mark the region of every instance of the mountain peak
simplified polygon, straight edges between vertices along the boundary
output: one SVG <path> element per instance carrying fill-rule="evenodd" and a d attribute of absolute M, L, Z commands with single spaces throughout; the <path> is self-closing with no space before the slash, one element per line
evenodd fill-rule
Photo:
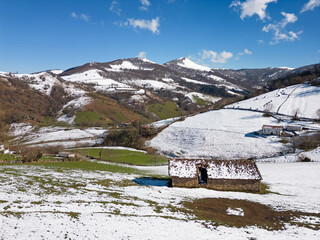
<path fill-rule="evenodd" d="M 201 71 L 207 71 L 207 72 L 211 71 L 211 68 L 204 66 L 198 64 L 194 62 L 188 58 L 184 57 L 181 57 L 177 59 L 166 63 L 168 65 L 178 65 L 180 67 L 196 70 Z"/>

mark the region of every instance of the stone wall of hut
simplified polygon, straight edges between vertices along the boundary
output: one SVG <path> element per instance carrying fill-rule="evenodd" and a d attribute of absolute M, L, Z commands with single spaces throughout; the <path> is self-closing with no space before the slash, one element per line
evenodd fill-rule
<path fill-rule="evenodd" d="M 196 188 L 203 187 L 201 188 L 206 188 L 215 190 L 230 191 L 239 191 L 256 192 L 260 192 L 261 180 L 250 180 L 228 179 L 208 179 L 206 184 L 199 184 L 198 178 L 184 178 L 172 177 L 172 187 Z"/>

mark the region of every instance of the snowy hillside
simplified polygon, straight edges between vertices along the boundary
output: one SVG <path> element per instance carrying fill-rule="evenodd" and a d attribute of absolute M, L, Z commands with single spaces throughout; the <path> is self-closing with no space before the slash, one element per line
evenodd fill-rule
<path fill-rule="evenodd" d="M 231 109 L 220 109 L 222 110 L 212 111 L 187 118 L 183 121 L 175 122 L 161 132 L 154 138 L 147 143 L 150 146 L 157 149 L 163 153 L 172 156 L 195 157 L 204 157 L 224 159 L 259 158 L 266 158 L 290 151 L 286 145 L 279 142 L 280 138 L 276 136 L 267 136 L 255 135 L 254 132 L 261 130 L 263 125 L 278 125 L 277 119 L 263 117 L 261 113 Z M 306 127 L 310 127 L 319 128 L 318 124 L 304 123 Z"/>
<path fill-rule="evenodd" d="M 194 157 L 198 156 L 234 159 L 254 157 L 272 156 L 272 155 L 282 151 L 283 145 L 277 141 L 277 137 L 265 138 L 254 136 L 252 133 L 261 129 L 263 124 L 275 124 L 276 120 L 269 118 L 263 118 L 261 113 L 256 113 L 247 111 L 229 110 L 219 110 L 217 111 L 212 111 L 197 115 L 186 119 L 182 122 L 178 122 L 174 123 L 160 133 L 153 139 L 149 142 L 150 146 L 160 150 L 165 153 L 179 156 Z"/>
<path fill-rule="evenodd" d="M 320 86 L 311 86 L 307 84 L 299 84 L 280 89 L 246 100 L 229 105 L 225 108 L 236 108 L 249 109 L 263 111 L 269 111 L 275 113 L 283 114 L 293 116 L 297 114 L 298 117 L 313 118 L 319 118 L 317 112 L 320 108 Z"/>

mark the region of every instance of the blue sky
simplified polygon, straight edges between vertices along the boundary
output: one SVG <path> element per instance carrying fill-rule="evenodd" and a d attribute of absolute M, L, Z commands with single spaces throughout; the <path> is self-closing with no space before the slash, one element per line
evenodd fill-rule
<path fill-rule="evenodd" d="M 256 68 L 282 66 L 297 67 L 320 62 L 320 0 L 184 0 L 49 0 L 0 0 L 0 71 L 6 71 L 23 73 L 39 71 L 49 69 L 65 69 L 93 61 L 105 62 L 121 58 L 143 56 L 158 63 L 163 63 L 183 56 L 188 57 L 198 63 L 212 67 L 237 69 L 242 68 Z"/>

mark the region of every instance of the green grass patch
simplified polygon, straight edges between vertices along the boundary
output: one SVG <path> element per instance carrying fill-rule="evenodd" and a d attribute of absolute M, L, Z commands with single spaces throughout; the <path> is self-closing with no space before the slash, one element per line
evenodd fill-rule
<path fill-rule="evenodd" d="M 59 161 L 60 159 L 55 157 L 47 156 L 43 156 L 37 161 Z"/>
<path fill-rule="evenodd" d="M 99 121 L 103 119 L 100 115 L 94 112 L 88 111 L 86 112 L 78 112 L 76 115 L 75 121 L 76 125 L 85 125 L 89 123 L 93 123 Z"/>
<path fill-rule="evenodd" d="M 128 119 L 123 113 L 118 112 L 113 114 L 112 113 L 111 118 L 117 122 L 126 122 L 130 121 Z"/>
<path fill-rule="evenodd" d="M 12 161 L 16 160 L 16 156 L 12 154 L 0 154 L 0 160 Z"/>
<path fill-rule="evenodd" d="M 73 161 L 71 162 L 53 162 L 33 163 L 29 165 L 33 165 L 40 166 L 57 169 L 55 170 L 59 171 L 68 170 L 73 170 L 94 171 L 105 171 L 119 173 L 137 174 L 141 174 L 142 172 L 136 169 L 135 169 L 128 167 L 110 164 L 106 164 L 100 163 L 96 161 Z"/>
<path fill-rule="evenodd" d="M 83 156 L 86 156 L 104 161 L 108 161 L 113 162 L 130 164 L 135 165 L 143 165 L 147 166 L 160 165 L 166 164 L 168 163 L 168 159 L 166 157 L 157 155 L 153 155 L 146 153 L 134 151 L 118 149 L 113 149 L 93 148 L 90 148 L 86 149 L 77 149 L 72 151 L 79 153 Z"/>
<path fill-rule="evenodd" d="M 210 103 L 202 99 L 195 95 L 192 95 L 193 98 L 196 104 L 201 105 L 205 105 L 203 106 L 207 105 L 210 105 Z"/>
<path fill-rule="evenodd" d="M 168 101 L 163 104 L 156 104 L 148 105 L 147 108 L 148 111 L 153 113 L 157 115 L 160 119 L 165 119 L 175 117 L 182 115 L 182 113 L 177 106 L 176 103 L 169 101 Z"/>
<path fill-rule="evenodd" d="M 281 194 L 276 192 L 270 191 L 270 186 L 268 184 L 261 182 L 260 189 L 259 195 L 260 194 L 269 194 L 271 193 L 280 195 Z"/>

